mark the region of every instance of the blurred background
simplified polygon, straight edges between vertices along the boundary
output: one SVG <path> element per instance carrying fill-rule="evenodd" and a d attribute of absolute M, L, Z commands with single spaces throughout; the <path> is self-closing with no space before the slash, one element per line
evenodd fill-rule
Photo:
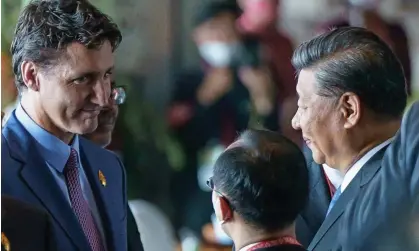
<path fill-rule="evenodd" d="M 295 109 L 295 74 L 290 65 L 291 50 L 300 43 L 332 27 L 350 25 L 364 26 L 373 30 L 389 43 L 401 60 L 407 77 L 410 100 L 419 99 L 419 0 L 238 0 L 246 15 L 239 14 L 233 23 L 228 17 L 221 19 L 216 10 L 203 10 L 199 7 L 208 0 L 91 0 L 95 5 L 114 19 L 123 32 L 123 42 L 118 49 L 115 82 L 127 90 L 127 102 L 122 106 L 112 142 L 109 148 L 121 157 L 127 170 L 129 197 L 146 250 L 222 250 L 229 250 L 230 241 L 217 230 L 217 224 L 213 224 L 211 194 L 206 188 L 205 181 L 211 174 L 212 163 L 225 146 L 232 141 L 238 132 L 249 126 L 262 126 L 275 130 L 279 130 L 298 143 L 300 136 L 291 130 L 289 123 Z M 2 111 L 11 111 L 16 101 L 17 92 L 14 85 L 9 48 L 18 14 L 27 1 L 1 0 L 1 101 Z M 208 41 L 219 40 L 219 44 L 227 42 L 213 33 L 215 25 L 232 26 L 223 31 L 233 37 L 229 41 L 240 45 L 240 57 L 236 57 L 232 73 L 214 70 L 222 66 L 222 58 L 214 58 L 217 53 L 228 52 L 222 48 L 208 48 Z M 264 30 L 247 25 L 270 13 L 270 18 L 263 24 L 273 28 Z M 271 2 L 261 9 L 251 3 L 261 1 Z M 262 79 L 260 72 L 269 71 L 270 79 Z M 161 247 L 163 234 L 169 241 Z M 276 90 L 272 98 L 269 90 Z M 214 83 L 225 83 L 216 88 Z M 255 81 L 261 85 L 252 85 Z"/>

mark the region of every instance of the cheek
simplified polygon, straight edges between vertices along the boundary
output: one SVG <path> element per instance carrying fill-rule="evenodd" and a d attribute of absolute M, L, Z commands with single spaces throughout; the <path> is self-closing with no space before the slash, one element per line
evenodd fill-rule
<path fill-rule="evenodd" d="M 304 111 L 299 115 L 299 124 L 301 129 L 304 135 L 305 134 L 310 133 L 312 130 L 312 128 L 314 125 L 315 116 L 308 110 Z"/>

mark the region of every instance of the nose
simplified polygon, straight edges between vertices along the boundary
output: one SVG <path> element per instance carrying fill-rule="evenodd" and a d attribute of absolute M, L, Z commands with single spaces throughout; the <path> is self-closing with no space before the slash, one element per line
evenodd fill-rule
<path fill-rule="evenodd" d="M 94 103 L 95 103 L 101 107 L 109 107 L 111 104 L 111 85 L 110 81 L 97 81 L 97 82 L 94 86 L 93 104 Z"/>
<path fill-rule="evenodd" d="M 300 128 L 301 130 L 300 125 L 299 119 L 300 120 L 299 116 L 300 118 L 299 114 L 299 110 L 297 110 L 297 111 L 292 119 L 291 123 L 293 128 L 296 130 L 300 130 Z"/>

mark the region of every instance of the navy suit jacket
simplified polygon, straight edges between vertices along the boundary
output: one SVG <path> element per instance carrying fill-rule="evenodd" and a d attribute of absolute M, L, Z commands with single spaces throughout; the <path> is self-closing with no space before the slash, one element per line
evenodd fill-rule
<path fill-rule="evenodd" d="M 330 190 L 326 180 L 322 165 L 317 164 L 313 159 L 311 151 L 307 148 L 305 150 L 305 154 L 309 176 L 309 197 L 305 208 L 296 219 L 296 235 L 298 240 L 303 246 L 307 248 L 320 228 L 325 218 L 331 199 Z"/>
<path fill-rule="evenodd" d="M 342 216 L 347 209 L 348 204 L 358 197 L 356 196 L 363 193 L 368 190 L 369 185 L 377 178 L 380 172 L 382 159 L 388 146 L 387 146 L 380 150 L 369 160 L 365 164 L 357 174 L 339 198 L 334 206 L 326 217 L 315 235 L 308 248 L 308 250 L 322 251 L 325 250 L 338 250 L 337 246 L 340 244 L 338 240 L 340 224 L 343 218 Z"/>
<path fill-rule="evenodd" d="M 388 148 L 383 158 L 381 172 L 365 193 L 359 194 L 357 200 L 351 204 L 345 214 L 339 230 L 340 234 L 339 241 L 342 245 L 342 250 L 355 250 L 359 251 L 390 250 L 419 250 L 418 235 L 413 236 L 413 223 L 419 221 L 419 102 L 416 102 L 404 116 L 401 127 L 394 140 Z"/>
<path fill-rule="evenodd" d="M 20 123 L 13 113 L 2 130 L 2 175 L 1 190 L 2 194 L 11 196 L 44 209 L 51 215 L 53 229 L 55 233 L 57 246 L 59 251 L 90 250 L 87 240 L 70 205 L 56 182 L 45 161 L 41 158 L 36 146 L 36 141 Z M 83 167 L 93 192 L 99 211 L 105 232 L 107 251 L 127 251 L 127 204 L 125 171 L 121 162 L 114 154 L 81 137 L 80 138 L 80 155 Z M 100 170 L 106 178 L 106 186 L 102 185 L 98 175 Z"/>

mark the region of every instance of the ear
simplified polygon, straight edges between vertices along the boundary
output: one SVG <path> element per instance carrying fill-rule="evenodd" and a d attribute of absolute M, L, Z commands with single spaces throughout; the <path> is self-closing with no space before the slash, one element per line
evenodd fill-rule
<path fill-rule="evenodd" d="M 345 121 L 344 126 L 345 129 L 349 129 L 355 126 L 359 121 L 361 117 L 361 103 L 359 98 L 356 94 L 349 92 L 348 93 L 344 93 L 341 97 L 339 102 L 340 104 L 340 110 L 342 114 Z"/>
<path fill-rule="evenodd" d="M 233 215 L 233 212 L 229 204 L 225 198 L 223 197 L 218 197 L 220 208 L 221 215 L 222 219 L 221 220 L 225 222 L 226 222 L 232 219 Z"/>
<path fill-rule="evenodd" d="M 33 62 L 29 61 L 24 61 L 21 65 L 21 72 L 24 84 L 25 84 L 28 89 L 38 92 L 40 88 L 38 78 L 37 80 L 38 67 Z"/>

